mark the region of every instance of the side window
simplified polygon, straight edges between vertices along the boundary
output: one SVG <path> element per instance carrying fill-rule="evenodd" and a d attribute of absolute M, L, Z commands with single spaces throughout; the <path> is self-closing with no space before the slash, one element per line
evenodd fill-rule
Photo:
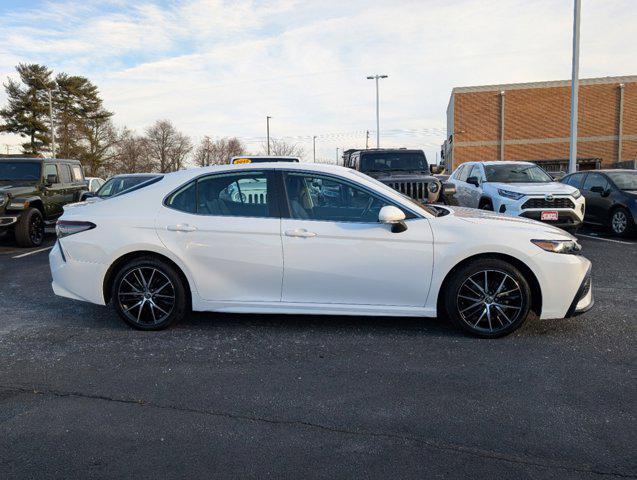
<path fill-rule="evenodd" d="M 452 173 L 452 177 L 456 180 L 459 180 L 463 170 L 465 166 L 464 165 L 460 165 L 460 166 L 456 168 L 456 170 Z"/>
<path fill-rule="evenodd" d="M 55 164 L 45 164 L 45 170 L 44 175 L 46 180 L 47 179 L 49 175 L 54 175 L 59 178 L 58 179 L 58 183 L 60 181 L 57 168 Z"/>
<path fill-rule="evenodd" d="M 197 183 L 197 213 L 206 215 L 225 216 L 265 217 L 274 217 L 274 210 L 271 206 L 271 199 L 269 193 L 269 181 L 267 172 L 247 171 L 242 173 L 213 175 L 199 179 Z"/>
<path fill-rule="evenodd" d="M 188 213 L 196 213 L 197 209 L 196 196 L 196 181 L 192 181 L 174 193 L 166 200 L 165 205 L 171 208 Z"/>
<path fill-rule="evenodd" d="M 73 182 L 79 183 L 84 181 L 84 176 L 82 170 L 82 168 L 78 165 L 73 165 L 71 168 L 72 172 L 72 176 Z"/>
<path fill-rule="evenodd" d="M 465 179 L 465 180 L 470 177 L 475 177 L 480 180 L 481 176 L 480 173 L 480 169 L 478 165 L 474 164 L 472 167 L 467 169 L 468 173 Z"/>
<path fill-rule="evenodd" d="M 71 175 L 69 167 L 67 164 L 59 164 L 60 176 L 60 182 L 63 183 L 71 183 Z"/>
<path fill-rule="evenodd" d="M 189 213 L 213 216 L 271 217 L 276 215 L 275 209 L 272 208 L 272 200 L 269 191 L 269 175 L 265 172 L 247 171 L 239 173 L 210 175 L 191 182 L 174 193 L 166 200 L 165 205 L 171 208 Z"/>
<path fill-rule="evenodd" d="M 584 184 L 583 189 L 590 191 L 594 187 L 602 187 L 605 191 L 608 187 L 608 183 L 606 179 L 602 175 L 594 173 L 589 173 L 586 179 Z"/>
<path fill-rule="evenodd" d="M 383 199 L 372 194 L 363 188 L 354 185 L 348 182 L 326 176 L 301 173 L 286 173 L 285 178 L 285 187 L 292 218 L 299 219 L 341 222 L 363 222 L 368 223 L 377 222 L 380 209 L 389 203 Z"/>
<path fill-rule="evenodd" d="M 582 181 L 584 178 L 585 174 L 581 173 L 577 173 L 570 176 L 566 179 L 564 183 L 566 183 L 577 188 L 582 188 Z"/>

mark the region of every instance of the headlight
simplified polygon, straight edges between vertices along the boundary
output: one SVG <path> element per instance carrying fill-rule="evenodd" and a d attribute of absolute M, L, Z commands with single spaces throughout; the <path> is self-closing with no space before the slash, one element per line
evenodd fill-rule
<path fill-rule="evenodd" d="M 539 240 L 533 239 L 531 242 L 546 251 L 554 253 L 569 254 L 576 254 L 581 250 L 581 246 L 574 240 Z"/>
<path fill-rule="evenodd" d="M 574 199 L 579 199 L 577 198 L 581 197 L 581 192 L 577 189 L 571 194 Z"/>
<path fill-rule="evenodd" d="M 502 196 L 508 198 L 516 200 L 518 200 L 525 196 L 526 195 L 521 193 L 500 189 L 498 189 L 498 193 Z"/>
<path fill-rule="evenodd" d="M 428 184 L 428 188 L 431 193 L 435 193 L 438 192 L 439 188 L 439 186 L 437 182 L 431 182 Z"/>
<path fill-rule="evenodd" d="M 61 238 L 95 228 L 97 226 L 91 222 L 79 221 L 69 221 L 59 220 L 56 224 L 55 230 L 58 238 Z"/>

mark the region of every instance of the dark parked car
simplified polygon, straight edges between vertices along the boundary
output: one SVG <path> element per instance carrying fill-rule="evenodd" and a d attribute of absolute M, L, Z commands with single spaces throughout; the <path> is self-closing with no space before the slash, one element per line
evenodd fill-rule
<path fill-rule="evenodd" d="M 586 208 L 584 222 L 594 224 L 607 226 L 615 235 L 623 236 L 636 232 L 637 208 L 637 171 L 631 170 L 608 169 L 574 173 L 563 177 L 560 181 L 580 189 L 586 200 Z"/>
<path fill-rule="evenodd" d="M 138 173 L 134 174 L 121 174 L 110 177 L 95 193 L 86 192 L 83 196 L 83 200 L 93 199 L 106 199 L 146 183 L 152 180 L 161 178 L 161 175 L 148 173 Z"/>
<path fill-rule="evenodd" d="M 27 247 L 39 246 L 43 242 L 45 225 L 53 225 L 63 212 L 63 208 L 66 204 L 78 201 L 87 188 L 81 164 L 78 160 L 34 158 L 2 158 L 0 162 L 0 232 L 14 233 L 17 245 Z"/>

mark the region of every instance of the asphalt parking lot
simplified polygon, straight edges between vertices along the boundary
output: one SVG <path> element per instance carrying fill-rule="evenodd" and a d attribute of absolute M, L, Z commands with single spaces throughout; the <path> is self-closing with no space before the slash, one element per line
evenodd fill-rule
<path fill-rule="evenodd" d="M 0 478 L 114 478 L 134 475 L 140 478 L 467 478 L 590 478 L 637 477 L 637 392 L 635 352 L 637 316 L 637 240 L 607 239 L 602 232 L 585 230 L 580 237 L 585 255 L 593 261 L 594 310 L 576 319 L 534 322 L 510 337 L 493 341 L 464 337 L 443 320 L 349 317 L 196 314 L 174 329 L 156 333 L 137 332 L 126 327 L 110 309 L 55 297 L 50 287 L 47 252 L 14 248 L 6 238 L 0 242 Z"/>

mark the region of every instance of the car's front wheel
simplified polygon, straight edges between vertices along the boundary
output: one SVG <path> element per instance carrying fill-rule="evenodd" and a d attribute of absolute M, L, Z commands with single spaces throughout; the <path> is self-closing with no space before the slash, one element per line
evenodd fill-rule
<path fill-rule="evenodd" d="M 628 210 L 622 207 L 617 207 L 611 214 L 609 223 L 611 231 L 618 236 L 625 236 L 630 233 L 632 220 L 630 213 Z"/>
<path fill-rule="evenodd" d="M 469 334 L 485 338 L 496 338 L 510 334 L 522 326 L 528 317 L 531 303 L 531 292 L 528 282 L 520 271 L 510 263 L 499 259 L 479 259 L 464 266 L 454 273 L 444 293 L 444 302 L 446 311 L 453 323 Z"/>
<path fill-rule="evenodd" d="M 37 208 L 29 208 L 23 212 L 15 226 L 14 234 L 17 244 L 22 247 L 37 247 L 41 245 L 43 241 L 45 232 L 45 226 L 42 214 Z"/>
<path fill-rule="evenodd" d="M 185 317 L 188 307 L 186 292 L 182 279 L 174 267 L 163 261 L 153 257 L 143 257 L 130 261 L 123 265 L 115 277 L 112 290 L 112 298 L 115 310 L 124 321 L 134 328 L 141 330 L 159 330 L 164 329 L 176 323 Z"/>

